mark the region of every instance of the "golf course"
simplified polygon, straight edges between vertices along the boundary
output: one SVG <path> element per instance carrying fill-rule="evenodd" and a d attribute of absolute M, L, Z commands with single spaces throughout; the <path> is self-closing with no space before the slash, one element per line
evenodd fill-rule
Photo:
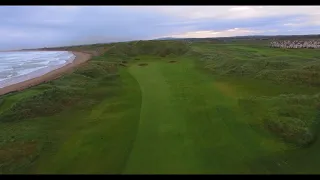
<path fill-rule="evenodd" d="M 320 54 L 318 49 L 292 49 L 270 48 L 265 41 L 217 43 L 170 40 L 137 41 L 76 47 L 68 47 L 67 50 L 88 51 L 103 47 L 109 50 L 101 54 L 94 56 L 91 60 L 59 78 L 18 92 L 14 92 L 0 96 L 0 174 L 7 174 L 183 174 L 320 174 L 320 143 L 318 138 L 320 115 Z"/>

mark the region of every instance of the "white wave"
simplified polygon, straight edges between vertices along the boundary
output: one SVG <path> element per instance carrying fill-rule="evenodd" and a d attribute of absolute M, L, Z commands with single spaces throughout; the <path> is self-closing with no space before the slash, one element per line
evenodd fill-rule
<path fill-rule="evenodd" d="M 62 67 L 70 63 L 72 63 L 76 56 L 72 53 L 67 51 L 22 51 L 20 52 L 0 52 L 0 88 L 2 88 L 14 84 L 28 80 L 45 74 L 49 72 Z"/>

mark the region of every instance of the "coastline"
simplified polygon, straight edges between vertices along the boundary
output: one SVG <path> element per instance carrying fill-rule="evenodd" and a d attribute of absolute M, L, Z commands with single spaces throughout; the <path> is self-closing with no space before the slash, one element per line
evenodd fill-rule
<path fill-rule="evenodd" d="M 0 89 L 0 96 L 8 93 L 16 91 L 20 91 L 33 86 L 38 85 L 44 82 L 50 81 L 58 78 L 62 76 L 63 74 L 71 72 L 75 69 L 74 68 L 84 63 L 90 59 L 91 59 L 92 55 L 88 53 L 69 51 L 75 55 L 75 58 L 73 62 L 62 67 L 49 72 L 41 76 L 36 77 L 32 79 L 11 85 L 1 88 Z"/>

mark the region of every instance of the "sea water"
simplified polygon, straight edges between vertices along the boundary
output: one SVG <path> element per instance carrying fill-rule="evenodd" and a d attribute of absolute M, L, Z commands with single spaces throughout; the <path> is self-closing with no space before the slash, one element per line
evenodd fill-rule
<path fill-rule="evenodd" d="M 74 61 L 75 57 L 73 53 L 66 51 L 19 51 L 13 52 L 0 52 L 0 88 L 1 88 L 18 83 L 43 75 L 49 72 L 62 67 Z"/>

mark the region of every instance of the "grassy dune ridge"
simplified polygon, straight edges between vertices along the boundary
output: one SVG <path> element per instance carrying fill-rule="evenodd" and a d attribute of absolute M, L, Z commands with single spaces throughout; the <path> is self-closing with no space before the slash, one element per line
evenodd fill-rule
<path fill-rule="evenodd" d="M 320 72 L 317 70 L 320 65 L 318 49 L 290 49 L 270 48 L 265 44 L 256 44 L 240 45 L 236 43 L 222 44 L 194 43 L 194 49 L 198 55 L 199 59 L 199 67 L 203 68 L 214 74 L 221 76 L 236 76 L 244 78 L 252 78 L 260 80 L 267 80 L 276 84 L 298 85 L 312 88 L 319 87 Z M 271 97 L 262 98 L 258 101 L 251 98 L 239 98 L 239 106 L 245 106 L 244 111 L 250 111 L 250 105 L 257 106 L 258 102 L 263 104 L 270 104 L 264 106 L 265 110 L 264 114 L 259 114 L 259 119 L 261 119 L 263 126 L 287 141 L 303 146 L 313 142 L 315 137 L 315 132 L 312 132 L 313 123 L 317 123 L 316 119 L 316 115 L 318 111 L 317 107 L 320 102 L 318 98 L 319 94 L 313 95 L 298 95 L 294 94 L 289 96 L 284 95 L 270 98 Z M 304 94 L 308 92 L 300 91 L 299 94 Z M 288 94 L 284 90 L 283 94 Z"/>
<path fill-rule="evenodd" d="M 256 45 L 220 44 L 194 43 L 195 51 L 204 55 L 201 59 L 203 65 L 209 70 L 220 75 L 226 75 L 247 76 L 259 79 L 265 79 L 270 80 L 276 83 L 286 83 L 303 84 L 313 86 L 318 86 L 320 77 L 319 69 L 320 65 L 318 49 L 290 49 L 270 48 L 266 45 Z"/>
<path fill-rule="evenodd" d="M 103 61 L 103 57 L 95 57 L 87 64 L 79 68 L 74 72 L 54 81 L 35 86 L 20 93 L 14 93 L 6 95 L 2 97 L 3 101 L 1 108 L 1 144 L 0 159 L 2 172 L 15 172 L 28 167 L 37 159 L 39 154 L 50 151 L 57 152 L 59 141 L 65 138 L 68 139 L 71 134 L 82 136 L 85 132 L 79 131 L 82 127 L 98 131 L 86 137 L 88 141 L 92 137 L 97 135 L 100 124 L 107 123 L 110 119 L 109 115 L 99 120 L 93 113 L 108 114 L 107 110 L 101 109 L 100 106 L 113 107 L 114 110 L 109 114 L 115 118 L 119 118 L 123 116 L 123 122 L 118 122 L 128 124 L 115 128 L 121 124 L 112 124 L 114 130 L 113 133 L 122 133 L 128 129 L 122 129 L 139 119 L 137 114 L 130 112 L 130 108 L 137 108 L 129 104 L 131 98 L 140 98 L 139 88 L 135 90 L 135 86 L 127 87 L 125 81 L 129 81 L 128 85 L 135 84 L 135 81 L 129 77 L 119 80 L 119 70 L 114 63 Z M 36 147 L 30 152 L 26 152 L 24 144 L 28 145 L 30 142 Z M 124 143 L 133 137 L 134 133 L 128 132 L 128 134 L 119 135 L 128 137 L 123 139 Z M 124 112 L 116 112 L 120 108 L 125 106 L 128 110 Z M 123 146 L 119 151 L 123 151 L 127 148 Z M 11 149 L 11 146 L 16 146 L 17 150 Z M 72 127 L 67 125 L 71 123 L 75 123 Z M 133 96 L 122 96 L 122 94 L 127 94 Z M 115 169 L 120 168 L 113 163 Z M 99 168 L 91 172 L 99 172 Z M 125 119 L 130 119 L 130 122 L 125 122 Z M 39 166 L 44 170 L 46 166 Z M 104 138 L 109 138 L 107 133 Z"/>
<path fill-rule="evenodd" d="M 134 134 L 139 117 L 140 92 L 138 84 L 131 76 L 119 67 L 119 63 L 125 60 L 129 57 L 125 48 L 126 44 L 119 43 L 116 47 L 109 45 L 103 45 L 111 51 L 97 56 L 92 59 L 85 65 L 75 70 L 73 73 L 65 75 L 59 79 L 30 88 L 22 92 L 11 93 L 1 97 L 0 118 L 1 137 L 0 166 L 1 172 L 6 173 L 23 171 L 30 168 L 28 166 L 39 167 L 41 172 L 46 172 L 45 168 L 51 166 L 33 164 L 34 161 L 41 162 L 41 157 L 38 161 L 39 154 L 51 151 L 58 153 L 53 149 L 59 149 L 59 141 L 64 138 L 73 131 L 78 133 L 77 128 L 65 128 L 65 123 L 70 124 L 77 123 L 77 126 L 87 126 L 84 124 L 96 125 L 91 129 L 99 128 L 98 123 L 108 123 L 112 119 L 119 119 L 123 120 L 117 124 L 108 124 L 115 127 L 109 134 L 122 133 L 119 137 L 124 142 L 122 148 L 116 149 L 108 157 L 116 153 L 130 149 L 130 145 L 129 140 L 135 137 Z M 94 46 L 58 48 L 56 50 L 74 50 L 87 52 L 98 49 Z M 112 167 L 107 171 L 114 172 L 119 172 L 119 166 L 115 165 L 112 160 Z M 28 153 L 26 149 L 31 142 L 33 149 Z M 102 114 L 107 114 L 102 122 L 98 121 Z M 99 168 L 93 170 L 90 172 L 99 172 Z M 175 53 L 175 47 L 173 52 L 169 49 L 168 53 Z M 153 53 L 162 53 L 159 49 Z M 114 138 L 115 143 L 121 146 L 121 142 L 116 142 Z M 31 168 L 31 172 L 38 172 L 38 171 Z M 140 46 L 139 42 L 134 44 Z M 134 49 L 130 44 L 129 48 Z M 70 133 L 63 133 L 68 130 Z M 125 157 L 118 157 L 118 160 Z M 134 111 L 130 109 L 139 109 Z M 93 113 L 98 115 L 89 115 Z M 53 168 L 58 172 L 58 166 L 57 169 Z M 101 48 L 100 44 L 97 48 Z"/>
<path fill-rule="evenodd" d="M 291 50 L 269 48 L 262 43 L 232 43 L 226 44 L 197 42 L 191 43 L 180 41 L 135 41 L 131 42 L 67 47 L 59 49 L 91 52 L 96 56 L 86 64 L 56 80 L 39 85 L 20 92 L 11 93 L 0 97 L 0 173 L 17 173 L 21 172 L 32 173 L 260 173 L 317 172 L 318 159 L 316 154 L 319 144 L 317 139 L 320 98 L 318 76 L 319 56 L 316 50 L 305 49 Z M 310 153 L 309 164 L 303 167 L 301 154 Z"/>

